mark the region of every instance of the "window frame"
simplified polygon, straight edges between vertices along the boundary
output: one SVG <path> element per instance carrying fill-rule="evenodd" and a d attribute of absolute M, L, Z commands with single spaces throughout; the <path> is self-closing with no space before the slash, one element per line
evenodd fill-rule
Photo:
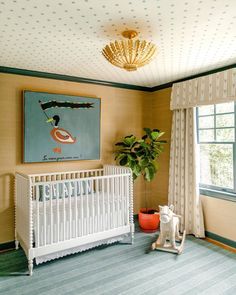
<path fill-rule="evenodd" d="M 236 103 L 234 100 L 234 111 L 232 112 L 216 113 L 216 104 L 213 104 L 214 108 L 214 112 L 212 114 L 200 115 L 199 113 L 199 109 L 200 108 L 196 107 L 196 121 L 197 139 L 197 143 L 198 145 L 203 144 L 229 144 L 233 146 L 233 189 L 221 187 L 213 185 L 209 185 L 201 183 L 199 183 L 199 187 L 200 191 L 201 194 L 219 198 L 229 200 L 235 202 L 236 202 Z M 230 129 L 230 128 L 234 129 L 234 141 L 226 141 L 224 142 L 216 141 L 216 130 L 219 129 Z M 216 116 L 221 115 L 226 115 L 228 114 L 234 114 L 234 127 L 217 127 L 216 124 Z M 214 141 L 208 141 L 200 142 L 199 137 L 199 131 L 202 130 L 214 130 Z M 199 118 L 204 117 L 209 117 L 211 116 L 215 117 L 214 118 L 214 127 L 212 128 L 199 128 Z"/>

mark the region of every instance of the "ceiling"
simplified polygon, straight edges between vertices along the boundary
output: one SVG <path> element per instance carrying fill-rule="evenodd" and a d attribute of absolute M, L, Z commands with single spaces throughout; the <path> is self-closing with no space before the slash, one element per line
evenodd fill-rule
<path fill-rule="evenodd" d="M 155 86 L 207 71 L 236 63 L 236 0 L 101 0 L 0 0 L 0 66 L 17 68 L 115 82 L 150 87 Z M 108 63 L 101 53 L 102 48 L 111 41 L 122 38 L 120 34 L 124 29 L 134 29 L 140 32 L 139 37 L 154 42 L 158 48 L 158 54 L 152 62 L 134 72 L 127 72 Z"/>

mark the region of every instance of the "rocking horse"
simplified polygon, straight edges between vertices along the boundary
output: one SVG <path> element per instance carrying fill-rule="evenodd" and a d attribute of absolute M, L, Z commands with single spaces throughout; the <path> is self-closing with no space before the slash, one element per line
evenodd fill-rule
<path fill-rule="evenodd" d="M 182 253 L 186 234 L 185 229 L 182 236 L 180 236 L 179 231 L 179 220 L 181 217 L 180 215 L 176 215 L 173 211 L 174 207 L 173 205 L 169 206 L 159 206 L 160 216 L 160 233 L 158 238 L 157 241 L 152 244 L 152 250 L 157 250 L 180 254 Z M 176 244 L 176 241 L 181 243 L 179 244 L 181 245 Z"/>

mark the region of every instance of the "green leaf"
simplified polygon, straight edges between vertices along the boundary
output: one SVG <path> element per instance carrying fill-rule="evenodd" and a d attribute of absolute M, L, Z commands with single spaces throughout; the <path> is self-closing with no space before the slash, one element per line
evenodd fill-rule
<path fill-rule="evenodd" d="M 142 138 L 142 140 L 144 140 L 148 138 L 147 134 L 146 136 L 145 134 Z"/>
<path fill-rule="evenodd" d="M 124 139 L 126 139 L 134 137 L 134 135 L 132 133 L 131 135 L 125 136 Z"/>
<path fill-rule="evenodd" d="M 149 137 L 151 133 L 151 129 L 149 128 L 143 128 L 143 129 L 146 133 Z"/>
<path fill-rule="evenodd" d="M 131 152 L 130 155 L 131 155 L 133 159 L 137 159 L 137 154 L 135 152 Z"/>
<path fill-rule="evenodd" d="M 165 140 L 161 140 L 156 142 L 159 142 L 157 143 L 164 144 L 168 142 Z"/>
<path fill-rule="evenodd" d="M 149 159 L 147 157 L 143 157 L 145 158 L 140 159 L 140 165 L 143 167 L 147 166 L 149 162 Z"/>
<path fill-rule="evenodd" d="M 165 132 L 160 132 L 158 138 L 159 138 L 165 134 Z"/>
<path fill-rule="evenodd" d="M 127 154 L 128 160 L 128 161 L 135 162 L 135 158 L 131 155 L 133 154 Z"/>
<path fill-rule="evenodd" d="M 155 140 L 159 137 L 159 132 L 155 131 L 152 131 L 151 133 L 151 137 L 154 141 Z"/>
<path fill-rule="evenodd" d="M 123 153 L 117 153 L 116 157 L 114 158 L 119 161 L 125 156 L 127 156 Z"/>
<path fill-rule="evenodd" d="M 134 149 L 135 152 L 141 151 L 139 150 L 142 150 L 142 147 L 140 146 L 136 147 Z"/>
<path fill-rule="evenodd" d="M 121 166 L 125 166 L 126 165 L 128 161 L 128 157 L 126 156 L 125 156 L 122 158 L 121 159 L 119 162 L 119 163 Z"/>
<path fill-rule="evenodd" d="M 145 141 L 142 139 L 138 140 L 137 141 L 138 145 L 139 144 Z"/>
<path fill-rule="evenodd" d="M 129 146 L 131 146 L 135 143 L 136 139 L 136 137 L 132 135 L 128 136 L 127 135 L 124 139 L 124 143 Z"/>
<path fill-rule="evenodd" d="M 159 167 L 159 165 L 157 161 L 153 161 L 153 164 L 155 169 L 155 173 L 158 171 Z"/>
<path fill-rule="evenodd" d="M 144 148 L 148 148 L 149 146 L 147 143 L 143 142 L 139 144 L 141 145 L 140 146 Z"/>
<path fill-rule="evenodd" d="M 133 173 L 137 176 L 139 176 L 141 173 L 141 167 L 139 165 L 135 164 L 133 168 Z"/>
<path fill-rule="evenodd" d="M 144 179 L 149 182 L 151 181 L 151 173 L 149 168 L 147 167 L 145 167 L 144 172 Z"/>
<path fill-rule="evenodd" d="M 126 143 L 125 145 L 124 142 L 118 142 L 114 145 L 119 146 L 126 147 Z"/>
<path fill-rule="evenodd" d="M 152 181 L 155 175 L 155 170 L 154 172 L 153 166 L 149 165 L 151 166 L 149 166 L 144 169 L 144 174 L 145 172 L 144 176 L 145 180 L 149 181 L 148 182 Z"/>

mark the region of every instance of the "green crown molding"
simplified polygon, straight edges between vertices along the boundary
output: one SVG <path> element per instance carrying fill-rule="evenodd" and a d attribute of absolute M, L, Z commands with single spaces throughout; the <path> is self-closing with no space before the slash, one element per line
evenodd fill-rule
<path fill-rule="evenodd" d="M 29 70 L 16 68 L 6 67 L 0 66 L 0 73 L 14 74 L 19 75 L 29 76 L 33 77 L 51 79 L 60 80 L 73 82 L 80 83 L 86 83 L 105 86 L 120 88 L 133 90 L 137 90 L 141 91 L 150 92 L 152 88 L 142 86 L 134 85 L 119 83 L 100 80 L 84 78 L 80 77 L 66 75 L 51 73 L 36 71 Z"/>
<path fill-rule="evenodd" d="M 152 92 L 172 87 L 173 84 L 186 81 L 189 80 L 201 77 L 212 74 L 226 70 L 233 68 L 236 68 L 236 64 L 232 64 L 232 65 L 225 66 L 223 67 L 208 71 L 197 74 L 183 78 L 170 82 L 157 86 L 155 86 L 151 88 L 151 92 Z"/>
<path fill-rule="evenodd" d="M 236 68 L 236 64 L 229 65 L 219 68 L 205 72 L 183 78 L 170 82 L 160 85 L 152 87 L 148 87 L 128 84 L 92 79 L 73 76 L 59 74 L 35 71 L 23 69 L 15 68 L 0 66 L 0 73 L 2 73 L 22 75 L 40 78 L 44 78 L 51 79 L 67 81 L 79 83 L 87 83 L 97 85 L 107 86 L 111 87 L 127 89 L 134 90 L 149 92 L 153 92 L 167 88 L 170 88 L 175 83 L 183 82 L 189 80 L 212 74 L 233 68 Z"/>

